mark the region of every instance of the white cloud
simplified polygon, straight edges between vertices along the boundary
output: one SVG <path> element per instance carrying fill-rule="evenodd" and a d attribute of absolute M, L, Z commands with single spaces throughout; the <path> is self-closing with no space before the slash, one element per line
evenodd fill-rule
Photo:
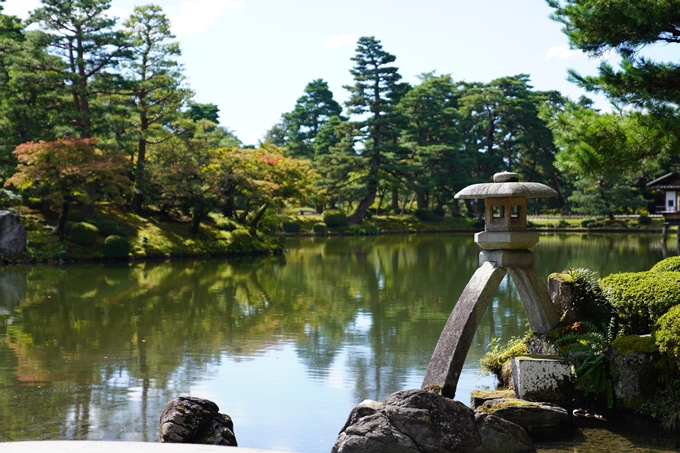
<path fill-rule="evenodd" d="M 582 52 L 583 51 L 571 49 L 567 46 L 556 46 L 549 49 L 546 55 L 545 60 L 551 60 L 555 59 L 559 60 L 563 60 L 571 58 L 579 58 L 587 56 Z"/>
<path fill-rule="evenodd" d="M 354 46 L 358 40 L 357 36 L 351 35 L 343 34 L 324 39 L 324 44 L 328 47 L 333 48 L 337 48 L 347 44 Z"/>
<path fill-rule="evenodd" d="M 245 7 L 244 3 L 243 3 L 239 1 L 234 1 L 230 3 L 230 7 L 233 13 L 234 12 L 238 12 L 244 9 Z"/>
<path fill-rule="evenodd" d="M 28 17 L 28 13 L 41 6 L 41 5 L 39 0 L 7 0 L 4 4 L 4 9 L 3 13 L 9 15 L 14 15 L 24 19 Z"/>
<path fill-rule="evenodd" d="M 225 6 L 229 4 L 229 0 L 191 0 L 184 3 L 180 11 L 177 15 L 171 17 L 172 29 L 175 34 L 182 34 L 199 33 L 205 31 L 210 25 L 214 23 Z"/>

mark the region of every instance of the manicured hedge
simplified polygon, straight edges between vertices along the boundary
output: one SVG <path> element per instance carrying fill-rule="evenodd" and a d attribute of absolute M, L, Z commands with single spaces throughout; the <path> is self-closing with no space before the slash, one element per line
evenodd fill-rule
<path fill-rule="evenodd" d="M 659 262 L 654 266 L 652 267 L 651 272 L 676 272 L 680 271 L 680 256 L 674 256 L 665 259 Z"/>
<path fill-rule="evenodd" d="M 627 334 L 645 334 L 650 333 L 656 321 L 673 307 L 680 304 L 680 272 L 649 272 L 612 274 L 600 280 L 600 286 L 604 295 L 609 301 L 619 314 L 622 323 Z"/>
<path fill-rule="evenodd" d="M 654 337 L 657 345 L 660 351 L 673 357 L 680 362 L 680 304 L 671 308 L 667 313 L 660 317 L 656 325 L 656 329 L 654 333 Z"/>
<path fill-rule="evenodd" d="M 89 246 L 94 245 L 97 241 L 99 231 L 96 226 L 85 222 L 78 222 L 72 224 L 70 230 L 70 242 L 81 245 L 85 246 Z"/>
<path fill-rule="evenodd" d="M 327 225 L 324 223 L 317 223 L 313 225 L 313 232 L 318 235 L 324 236 L 327 235 L 328 231 Z"/>
<path fill-rule="evenodd" d="M 420 220 L 425 221 L 431 221 L 435 219 L 435 214 L 431 211 L 432 210 L 419 208 L 414 211 L 414 216 Z"/>
<path fill-rule="evenodd" d="M 347 227 L 348 223 L 346 214 L 342 211 L 338 210 L 327 210 L 323 212 L 323 221 L 330 230 L 341 230 Z"/>
<path fill-rule="evenodd" d="M 286 233 L 298 233 L 300 232 L 302 227 L 300 223 L 296 221 L 284 221 L 281 226 L 282 226 L 282 230 Z"/>
<path fill-rule="evenodd" d="M 110 235 L 105 239 L 104 246 L 104 252 L 106 257 L 111 258 L 124 258 L 128 257 L 130 250 L 130 244 L 127 238 L 120 236 L 114 235 Z"/>

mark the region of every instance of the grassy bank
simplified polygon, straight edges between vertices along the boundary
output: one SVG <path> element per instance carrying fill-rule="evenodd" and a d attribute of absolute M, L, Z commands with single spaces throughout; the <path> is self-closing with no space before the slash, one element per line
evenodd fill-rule
<path fill-rule="evenodd" d="M 203 222 L 197 234 L 189 233 L 189 222 L 156 215 L 141 216 L 132 212 L 119 210 L 110 205 L 97 205 L 96 214 L 87 215 L 76 209 L 71 210 L 68 215 L 66 242 L 60 242 L 55 232 L 57 221 L 55 216 L 22 206 L 14 209 L 20 216 L 20 220 L 27 232 L 27 250 L 18 256 L 6 257 L 6 261 L 39 262 L 86 260 L 102 260 L 121 257 L 107 253 L 106 238 L 110 236 L 118 236 L 126 239 L 129 246 L 128 259 L 153 259 L 185 256 L 267 254 L 280 252 L 283 248 L 283 241 L 279 238 L 252 231 L 230 220 L 218 215 L 212 215 Z M 98 232 L 92 241 L 83 241 L 75 236 L 74 224 L 86 223 L 95 227 Z"/>
<path fill-rule="evenodd" d="M 323 220 L 323 216 L 309 213 L 271 216 L 262 221 L 257 233 L 239 223 L 218 214 L 212 214 L 202 223 L 198 234 L 190 234 L 189 219 L 168 218 L 159 214 L 140 215 L 109 204 L 97 204 L 95 214 L 89 216 L 78 209 L 72 209 L 69 213 L 67 227 L 67 241 L 59 242 L 55 230 L 57 222 L 56 215 L 24 206 L 14 208 L 27 231 L 27 250 L 18 256 L 4 258 L 4 262 L 44 262 L 119 259 L 152 259 L 189 256 L 222 256 L 278 253 L 283 250 L 285 241 L 284 224 L 297 223 L 299 230 L 291 235 L 311 235 Z M 373 216 L 358 225 L 348 224 L 339 228 L 328 228 L 327 235 L 365 235 L 465 231 L 471 232 L 483 229 L 483 222 L 459 216 L 423 220 L 410 216 Z M 612 221 L 600 218 L 550 219 L 533 219 L 528 222 L 529 228 L 544 231 L 584 232 L 589 231 L 661 231 L 663 219 L 627 218 Z M 72 225 L 86 223 L 97 229 L 92 241 L 82 241 L 71 232 Z M 129 249 L 116 256 L 111 254 L 106 237 L 120 236 L 123 243 L 127 242 Z"/>

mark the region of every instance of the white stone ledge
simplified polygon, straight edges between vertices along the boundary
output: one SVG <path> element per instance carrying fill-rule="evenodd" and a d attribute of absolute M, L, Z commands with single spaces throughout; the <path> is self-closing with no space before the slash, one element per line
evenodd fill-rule
<path fill-rule="evenodd" d="M 86 441 L 85 441 L 28 441 L 24 442 L 0 442 L 0 452 L 5 453 L 125 453 L 245 453 L 285 453 L 280 451 L 258 449 L 192 444 L 182 444 L 147 442 Z"/>

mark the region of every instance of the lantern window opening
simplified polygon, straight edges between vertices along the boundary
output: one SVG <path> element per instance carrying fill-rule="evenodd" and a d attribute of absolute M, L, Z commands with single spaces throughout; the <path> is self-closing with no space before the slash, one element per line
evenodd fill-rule
<path fill-rule="evenodd" d="M 512 205 L 511 208 L 510 213 L 512 218 L 518 218 L 520 217 L 521 207 L 522 206 L 516 205 Z"/>
<path fill-rule="evenodd" d="M 501 219 L 505 217 L 505 206 L 501 205 L 496 205 L 492 206 L 492 217 L 495 219 Z"/>

